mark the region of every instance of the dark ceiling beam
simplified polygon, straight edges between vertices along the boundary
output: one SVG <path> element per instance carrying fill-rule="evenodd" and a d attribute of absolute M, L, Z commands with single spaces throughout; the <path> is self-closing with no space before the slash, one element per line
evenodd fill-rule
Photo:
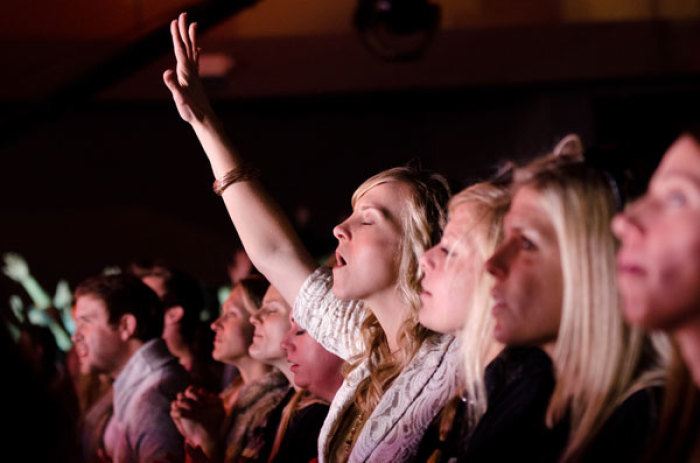
<path fill-rule="evenodd" d="M 94 96 L 145 67 L 155 59 L 172 50 L 172 42 L 170 36 L 170 21 L 157 26 L 139 38 L 128 44 L 112 55 L 38 102 L 29 104 L 17 115 L 6 122 L 0 131 L 0 146 L 10 144 L 27 136 L 39 127 L 56 119 L 90 101 Z M 258 0 L 211 0 L 199 3 L 187 8 L 189 20 L 198 22 L 198 32 L 201 34 L 212 27 L 258 2 Z M 177 12 L 173 12 L 174 19 Z"/>

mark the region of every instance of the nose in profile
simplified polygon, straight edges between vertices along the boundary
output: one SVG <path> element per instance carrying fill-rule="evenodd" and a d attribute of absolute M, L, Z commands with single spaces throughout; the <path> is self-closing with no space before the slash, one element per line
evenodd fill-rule
<path fill-rule="evenodd" d="M 514 254 L 514 248 L 517 244 L 514 239 L 511 238 L 503 243 L 485 263 L 485 267 L 488 272 L 497 279 L 501 280 L 507 278 L 510 263 Z"/>
<path fill-rule="evenodd" d="M 333 228 L 333 234 L 335 238 L 339 240 L 344 239 L 350 239 L 350 233 L 348 228 L 347 219 Z"/>

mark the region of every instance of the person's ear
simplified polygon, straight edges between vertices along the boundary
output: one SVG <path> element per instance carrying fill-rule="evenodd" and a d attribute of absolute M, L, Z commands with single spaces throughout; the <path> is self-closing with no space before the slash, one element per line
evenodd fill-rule
<path fill-rule="evenodd" d="M 127 313 L 122 316 L 120 320 L 118 329 L 120 337 L 124 342 L 132 338 L 136 330 L 137 326 L 137 321 L 135 316 L 131 313 Z"/>
<path fill-rule="evenodd" d="M 176 324 L 180 322 L 184 315 L 184 308 L 181 306 L 174 306 L 167 309 L 165 313 L 164 323 L 166 327 L 167 326 Z"/>

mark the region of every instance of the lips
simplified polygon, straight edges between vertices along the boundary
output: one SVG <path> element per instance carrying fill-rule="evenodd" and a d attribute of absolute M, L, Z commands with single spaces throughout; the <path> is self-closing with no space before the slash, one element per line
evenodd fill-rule
<path fill-rule="evenodd" d="M 618 274 L 628 276 L 645 276 L 647 272 L 645 268 L 640 264 L 636 261 L 630 258 L 624 256 L 620 256 L 617 260 L 617 264 Z"/>
<path fill-rule="evenodd" d="M 336 261 L 334 268 L 338 268 L 347 265 L 347 264 L 344 258 L 339 249 L 335 251 L 335 255 Z"/>
<path fill-rule="evenodd" d="M 502 293 L 494 288 L 491 293 L 494 304 L 492 307 L 492 315 L 497 318 L 503 311 L 507 310 L 508 307 L 502 294 Z"/>
<path fill-rule="evenodd" d="M 76 353 L 79 358 L 83 358 L 87 356 L 88 353 L 86 348 L 81 344 L 76 342 L 77 343 L 74 343 Z"/>

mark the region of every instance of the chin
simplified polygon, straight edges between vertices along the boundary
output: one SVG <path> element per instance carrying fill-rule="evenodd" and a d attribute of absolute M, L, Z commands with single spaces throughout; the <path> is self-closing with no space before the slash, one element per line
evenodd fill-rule
<path fill-rule="evenodd" d="M 436 332 L 441 333 L 445 332 L 440 324 L 435 322 L 431 317 L 424 315 L 423 309 L 421 309 L 418 316 L 418 320 L 420 324 L 424 327 Z"/>
<path fill-rule="evenodd" d="M 506 331 L 502 328 L 501 328 L 497 325 L 494 329 L 493 335 L 495 340 L 505 345 L 509 345 L 513 343 L 513 341 Z"/>
<path fill-rule="evenodd" d="M 354 299 L 352 295 L 349 291 L 345 290 L 341 285 L 337 284 L 336 283 L 334 279 L 334 283 L 332 288 L 332 292 L 334 296 L 338 299 L 343 300 L 349 300 Z"/>
<path fill-rule="evenodd" d="M 624 297 L 623 310 L 625 319 L 631 324 L 644 329 L 655 329 L 660 328 L 654 320 L 653 314 L 651 314 L 646 303 L 639 298 L 629 297 Z"/>

